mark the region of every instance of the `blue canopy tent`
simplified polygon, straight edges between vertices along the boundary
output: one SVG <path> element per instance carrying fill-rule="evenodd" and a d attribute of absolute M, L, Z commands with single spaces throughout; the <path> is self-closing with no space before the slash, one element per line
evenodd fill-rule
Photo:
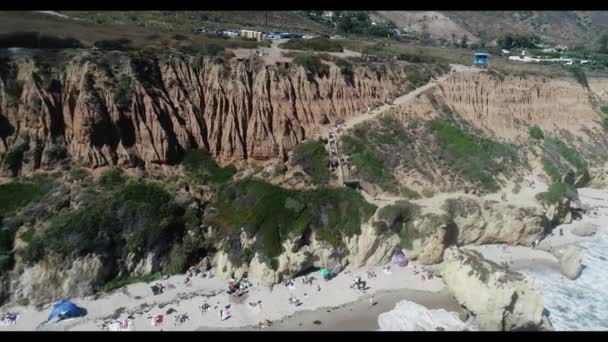
<path fill-rule="evenodd" d="M 77 317 L 86 315 L 86 310 L 78 306 L 72 302 L 68 300 L 63 300 L 54 304 L 53 310 L 50 314 L 47 320 L 50 321 L 58 317 L 61 319 L 64 319 L 73 317 Z"/>

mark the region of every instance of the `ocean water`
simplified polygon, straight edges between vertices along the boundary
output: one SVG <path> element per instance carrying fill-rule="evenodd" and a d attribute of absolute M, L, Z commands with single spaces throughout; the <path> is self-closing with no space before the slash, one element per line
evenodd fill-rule
<path fill-rule="evenodd" d="M 539 266 L 525 270 L 535 278 L 536 285 L 542 293 L 546 308 L 549 312 L 549 317 L 555 329 L 561 331 L 608 331 L 608 192 L 601 192 L 589 189 L 582 189 L 579 192 L 582 204 L 586 203 L 596 208 L 598 215 L 583 218 L 598 227 L 598 231 L 592 240 L 586 241 L 578 244 L 583 250 L 583 269 L 581 275 L 575 280 L 570 280 L 562 276 L 560 272 L 545 266 Z"/>

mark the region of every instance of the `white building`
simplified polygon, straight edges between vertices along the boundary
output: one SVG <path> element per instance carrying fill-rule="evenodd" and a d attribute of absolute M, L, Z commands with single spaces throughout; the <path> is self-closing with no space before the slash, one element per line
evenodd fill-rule
<path fill-rule="evenodd" d="M 243 37 L 251 39 L 261 40 L 262 38 L 262 32 L 257 31 L 245 30 L 241 30 L 240 34 L 242 38 Z"/>

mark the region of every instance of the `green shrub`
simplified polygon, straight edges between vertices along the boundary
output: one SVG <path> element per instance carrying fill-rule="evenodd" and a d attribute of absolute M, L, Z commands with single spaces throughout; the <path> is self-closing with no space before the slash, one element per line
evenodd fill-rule
<path fill-rule="evenodd" d="M 303 66 L 307 74 L 307 78 L 312 81 L 316 75 L 321 78 L 329 76 L 329 66 L 326 64 L 324 64 L 319 56 L 310 54 L 303 54 L 305 55 L 300 55 L 294 58 L 293 61 L 295 63 Z"/>
<path fill-rule="evenodd" d="M 105 189 L 113 189 L 117 187 L 125 184 L 128 178 L 124 174 L 120 169 L 113 169 L 101 175 L 97 181 L 100 186 Z"/>
<path fill-rule="evenodd" d="M 571 198 L 576 198 L 576 190 L 573 186 L 566 183 L 558 182 L 554 182 L 549 188 L 547 192 L 542 193 L 543 200 L 549 203 L 553 203 L 557 202 L 566 197 Z"/>
<path fill-rule="evenodd" d="M 35 262 L 51 251 L 64 258 L 76 257 L 99 251 L 110 253 L 120 259 L 132 252 L 139 256 L 152 248 L 157 248 L 161 251 L 183 231 L 183 225 L 181 221 L 182 210 L 174 204 L 172 196 L 157 184 L 140 181 L 129 181 L 122 185 L 118 182 L 103 182 L 113 184 L 114 188 L 102 188 L 96 193 L 93 189 L 91 194 L 85 198 L 78 209 L 72 210 L 64 209 L 51 219 L 46 229 L 34 235 L 24 254 L 25 262 Z"/>
<path fill-rule="evenodd" d="M 412 223 L 419 211 L 419 207 L 407 201 L 399 201 L 394 204 L 383 207 L 377 212 L 377 220 L 372 224 L 376 229 L 377 234 L 381 234 L 389 230 L 395 233 L 400 233 L 408 224 Z"/>
<path fill-rule="evenodd" d="M 207 152 L 200 150 L 188 150 L 186 153 L 182 162 L 186 175 L 196 182 L 203 184 L 221 184 L 231 179 L 236 172 L 236 168 L 232 165 L 225 167 L 219 167 Z"/>
<path fill-rule="evenodd" d="M 553 182 L 557 182 L 561 179 L 561 175 L 559 169 L 555 166 L 553 162 L 546 158 L 543 158 L 542 161 L 543 168 L 544 170 Z"/>
<path fill-rule="evenodd" d="M 323 144 L 318 141 L 308 141 L 295 146 L 292 158 L 292 163 L 296 165 L 300 165 L 304 171 L 309 175 L 316 184 L 328 184 L 330 172 L 328 167 L 329 163 L 328 154 Z"/>
<path fill-rule="evenodd" d="M 545 139 L 545 147 L 550 150 L 554 150 L 558 152 L 561 156 L 571 164 L 576 167 L 577 171 L 583 171 L 587 169 L 587 163 L 582 157 L 577 150 L 567 145 L 563 142 L 555 138 Z"/>
<path fill-rule="evenodd" d="M 445 120 L 437 119 L 430 122 L 430 130 L 437 136 L 440 146 L 445 150 L 451 167 L 462 174 L 470 180 L 475 182 L 479 182 L 484 189 L 492 191 L 499 189 L 493 177 L 506 169 L 504 167 L 504 162 L 500 162 L 499 159 L 514 161 L 516 156 L 514 150 L 509 146 L 498 143 L 491 140 L 474 135 L 466 133 Z"/>
<path fill-rule="evenodd" d="M 529 134 L 533 139 L 540 140 L 544 139 L 544 135 L 542 130 L 537 126 L 533 126 L 529 128 Z"/>
<path fill-rule="evenodd" d="M 589 89 L 588 81 L 586 75 L 584 71 L 584 69 L 579 66 L 572 66 L 574 67 L 569 67 L 569 69 L 575 79 L 585 88 Z"/>
<path fill-rule="evenodd" d="M 416 64 L 414 65 L 407 65 L 405 68 L 406 75 L 409 82 L 415 87 L 419 87 L 429 82 L 433 75 L 431 70 L 422 65 Z"/>
<path fill-rule="evenodd" d="M 7 152 L 2 161 L 4 169 L 11 172 L 13 176 L 16 176 L 21 168 L 21 166 L 23 159 L 24 153 L 27 149 L 27 145 L 23 144 L 23 145 L 16 146 L 12 148 Z"/>
<path fill-rule="evenodd" d="M 44 194 L 38 185 L 33 183 L 16 182 L 12 182 L 0 185 L 0 217 L 10 215 L 27 204 L 40 198 Z"/>
<path fill-rule="evenodd" d="M 184 215 L 184 222 L 189 225 L 195 227 L 200 225 L 201 223 L 201 219 L 200 219 L 198 210 L 194 208 L 190 207 L 188 207 L 185 212 Z"/>
<path fill-rule="evenodd" d="M 342 188 L 338 189 L 323 189 L 311 191 L 301 191 L 289 190 L 256 180 L 244 180 L 225 186 L 220 193 L 218 202 L 214 206 L 218 208 L 218 214 L 205 218 L 206 223 L 222 228 L 225 234 L 237 234 L 241 227 L 245 227 L 250 233 L 258 236 L 261 243 L 261 247 L 267 257 L 273 258 L 281 254 L 281 243 L 291 236 L 298 236 L 308 227 L 315 228 L 320 239 L 326 240 L 333 244 L 339 244 L 341 235 L 351 236 L 359 232 L 361 224 L 371 217 L 376 207 L 366 202 L 361 195 L 354 190 Z"/>
<path fill-rule="evenodd" d="M 114 87 L 113 92 L 113 97 L 116 104 L 119 110 L 124 111 L 128 110 L 132 102 L 133 93 L 132 86 L 132 82 L 131 77 L 123 74 L 120 78 L 118 84 Z"/>
<path fill-rule="evenodd" d="M 349 62 L 346 60 L 341 58 L 337 58 L 335 61 L 336 65 L 340 68 L 341 74 L 347 83 L 351 85 L 354 85 L 354 76 L 353 65 Z"/>
<path fill-rule="evenodd" d="M 315 37 L 310 39 L 292 39 L 284 43 L 280 44 L 280 47 L 285 49 L 300 50 L 314 51 L 337 52 L 343 52 L 343 46 L 339 42 L 325 38 L 319 37 Z"/>
<path fill-rule="evenodd" d="M 608 106 L 602 106 L 601 109 L 602 113 L 606 115 L 608 115 Z"/>

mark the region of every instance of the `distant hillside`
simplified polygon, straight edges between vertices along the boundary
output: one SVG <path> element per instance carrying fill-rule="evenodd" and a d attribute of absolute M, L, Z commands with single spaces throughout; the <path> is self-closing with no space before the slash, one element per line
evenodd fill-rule
<path fill-rule="evenodd" d="M 63 14 L 99 24 L 128 24 L 146 28 L 164 31 L 191 31 L 201 27 L 235 29 L 244 28 L 268 31 L 295 31 L 305 33 L 323 33 L 329 30 L 325 26 L 293 11 L 62 11 Z"/>
<path fill-rule="evenodd" d="M 377 11 L 373 15 L 380 20 L 389 20 L 395 23 L 400 29 L 419 33 L 426 31 L 435 39 L 443 38 L 449 40 L 454 36 L 458 39 L 466 34 L 472 43 L 483 37 L 488 41 L 492 41 L 507 33 L 528 34 L 534 34 L 539 36 L 546 42 L 572 46 L 580 44 L 590 46 L 594 45 L 602 32 L 608 32 L 608 13 L 596 11 L 441 11 Z"/>

